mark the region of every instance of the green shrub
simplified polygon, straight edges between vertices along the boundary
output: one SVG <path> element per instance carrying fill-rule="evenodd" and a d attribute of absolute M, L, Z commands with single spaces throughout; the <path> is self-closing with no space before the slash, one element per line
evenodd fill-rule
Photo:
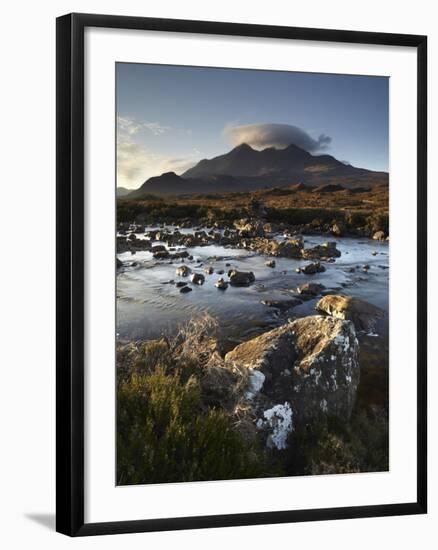
<path fill-rule="evenodd" d="M 130 379 L 119 384 L 117 399 L 117 478 L 120 485 L 148 483 L 179 482 L 257 477 L 261 472 L 261 462 L 254 451 L 241 438 L 238 433 L 234 431 L 230 420 L 223 411 L 212 409 L 205 410 L 202 404 L 199 382 L 192 376 L 184 383 L 178 373 L 167 375 L 161 368 L 152 374 L 133 374 Z"/>
<path fill-rule="evenodd" d="M 342 473 L 388 471 L 388 452 L 389 446 L 387 413 L 384 408 L 373 407 L 365 408 L 362 404 L 353 414 L 352 418 L 348 422 L 332 417 L 323 418 L 290 435 L 287 456 L 283 457 L 285 470 L 288 475 L 308 475 Z"/>

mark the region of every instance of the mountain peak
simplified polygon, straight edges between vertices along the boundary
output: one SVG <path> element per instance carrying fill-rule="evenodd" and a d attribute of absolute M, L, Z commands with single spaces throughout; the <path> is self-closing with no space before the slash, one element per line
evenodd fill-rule
<path fill-rule="evenodd" d="M 253 151 L 254 149 L 248 144 L 244 142 L 236 146 L 233 150 L 236 151 L 240 151 L 249 150 Z"/>

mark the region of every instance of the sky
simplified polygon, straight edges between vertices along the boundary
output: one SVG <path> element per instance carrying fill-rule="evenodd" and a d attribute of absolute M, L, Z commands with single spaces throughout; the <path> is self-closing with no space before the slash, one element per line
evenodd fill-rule
<path fill-rule="evenodd" d="M 273 146 L 282 149 L 292 142 L 314 154 L 330 154 L 340 160 L 361 168 L 388 171 L 388 105 L 389 79 L 384 77 L 340 75 L 250 70 L 118 63 L 116 67 L 117 117 L 117 183 L 119 187 L 138 188 L 147 178 L 171 171 L 181 174 L 200 160 L 224 154 L 240 143 L 245 142 L 257 149 Z"/>

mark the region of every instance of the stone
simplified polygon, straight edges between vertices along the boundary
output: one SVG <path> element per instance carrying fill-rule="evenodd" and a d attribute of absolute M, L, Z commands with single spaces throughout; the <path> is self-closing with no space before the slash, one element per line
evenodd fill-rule
<path fill-rule="evenodd" d="M 341 253 L 337 248 L 336 242 L 327 242 L 320 245 L 316 245 L 315 247 L 302 250 L 302 257 L 306 259 L 318 259 L 322 260 L 324 259 L 340 257 Z"/>
<path fill-rule="evenodd" d="M 381 240 L 381 241 L 385 240 L 386 236 L 385 232 L 381 230 L 380 231 L 376 231 L 372 236 L 373 240 Z"/>
<path fill-rule="evenodd" d="M 305 266 L 297 269 L 302 273 L 308 275 L 312 275 L 318 273 L 325 272 L 326 268 L 318 262 L 314 262 L 316 263 L 310 263 Z"/>
<path fill-rule="evenodd" d="M 204 284 L 205 280 L 205 278 L 203 274 L 197 273 L 193 273 L 191 276 L 191 282 L 195 284 L 200 285 Z"/>
<path fill-rule="evenodd" d="M 188 286 L 184 286 L 180 288 L 180 293 L 187 293 L 192 291 L 192 288 L 191 287 L 187 285 Z"/>
<path fill-rule="evenodd" d="M 230 284 L 234 286 L 247 286 L 255 281 L 255 277 L 253 272 L 248 272 L 240 271 L 233 269 L 228 272 L 228 276 L 230 280 Z"/>
<path fill-rule="evenodd" d="M 263 237 L 264 235 L 263 223 L 259 220 L 253 220 L 245 218 L 234 222 L 234 226 L 239 233 L 240 236 L 250 238 L 259 237 Z"/>
<path fill-rule="evenodd" d="M 227 282 L 222 278 L 221 278 L 217 280 L 215 284 L 215 287 L 221 290 L 226 290 L 228 287 L 228 282 Z"/>
<path fill-rule="evenodd" d="M 176 275 L 179 276 L 186 277 L 191 273 L 191 269 L 187 266 L 186 265 L 182 265 L 176 269 Z"/>
<path fill-rule="evenodd" d="M 276 267 L 276 263 L 275 260 L 270 260 L 265 262 L 265 266 L 272 268 L 275 268 Z"/>
<path fill-rule="evenodd" d="M 329 294 L 320 299 L 316 305 L 316 310 L 325 313 L 335 318 L 342 319 L 351 320 L 354 324 L 357 331 L 374 332 L 377 320 L 384 318 L 385 313 L 382 309 L 370 303 L 355 297 Z"/>
<path fill-rule="evenodd" d="M 164 251 L 158 251 L 153 253 L 153 258 L 156 259 L 165 259 L 169 258 L 170 254 L 167 250 L 162 250 Z"/>
<path fill-rule="evenodd" d="M 300 294 L 305 295 L 316 296 L 320 294 L 326 287 L 323 285 L 319 283 L 311 283 L 307 282 L 302 284 L 297 287 L 297 292 Z"/>
<path fill-rule="evenodd" d="M 258 370 L 264 375 L 264 382 L 257 395 L 253 397 L 252 406 L 259 419 L 258 426 L 262 429 L 266 420 L 264 412 L 278 405 L 288 403 L 293 415 L 294 427 L 303 426 L 322 415 L 328 414 L 344 419 L 349 418 L 353 409 L 360 377 L 358 358 L 359 347 L 354 325 L 351 321 L 338 319 L 331 317 L 316 315 L 298 319 L 241 344 L 226 354 L 225 361 L 232 364 L 235 368 L 248 369 L 250 374 Z"/>

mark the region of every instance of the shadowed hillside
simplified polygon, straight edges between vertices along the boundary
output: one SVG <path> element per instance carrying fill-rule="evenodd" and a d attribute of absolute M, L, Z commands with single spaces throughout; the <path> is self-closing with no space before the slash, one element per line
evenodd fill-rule
<path fill-rule="evenodd" d="M 243 143 L 226 154 L 210 159 L 203 159 L 195 166 L 179 176 L 172 172 L 150 178 L 138 189 L 128 194 L 129 198 L 140 198 L 146 194 L 177 195 L 191 193 L 220 193 L 234 191 L 246 191 L 277 186 L 282 187 L 300 183 L 310 186 L 318 186 L 330 184 L 341 185 L 346 188 L 371 187 L 388 183 L 388 174 L 354 167 L 341 162 L 329 155 L 313 155 L 292 144 L 284 149 L 269 148 L 259 151 Z"/>

